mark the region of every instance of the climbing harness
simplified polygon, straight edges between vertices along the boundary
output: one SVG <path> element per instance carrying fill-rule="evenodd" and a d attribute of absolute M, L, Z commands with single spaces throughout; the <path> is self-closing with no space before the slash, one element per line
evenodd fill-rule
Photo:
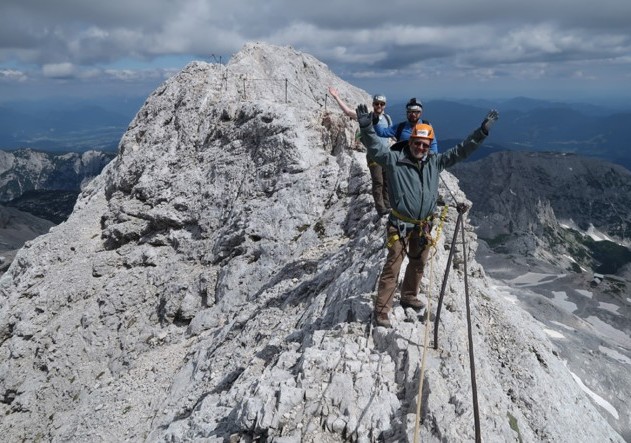
<path fill-rule="evenodd" d="M 427 247 L 435 247 L 441 232 L 448 210 L 447 206 L 444 206 L 439 217 L 439 222 L 436 231 L 436 236 L 432 239 L 431 232 L 432 222 L 435 218 L 434 213 L 422 220 L 412 219 L 404 216 L 392 208 L 391 214 L 400 220 L 418 226 L 421 230 L 420 239 L 424 238 L 427 243 Z M 395 225 L 391 223 L 393 227 L 397 228 L 397 232 L 392 233 L 386 237 L 386 246 L 389 250 L 398 240 L 402 242 L 403 247 L 400 253 L 402 255 L 407 254 L 408 246 L 406 241 L 408 233 L 404 223 L 399 223 Z M 386 301 L 385 305 L 388 305 L 392 299 L 396 291 L 396 285 Z M 430 258 L 430 266 L 433 258 L 435 254 L 432 254 Z M 383 313 L 383 306 L 378 313 Z M 421 248 L 421 255 L 425 248 Z M 420 258 L 418 257 L 410 257 L 413 258 Z"/>
<path fill-rule="evenodd" d="M 398 233 L 394 233 L 389 236 L 388 235 L 386 246 L 389 249 L 398 241 L 402 238 L 400 236 Z"/>
<path fill-rule="evenodd" d="M 429 215 L 429 216 L 424 219 L 413 219 L 406 216 L 402 214 L 395 209 L 392 209 L 392 215 L 398 219 L 408 223 L 413 224 L 418 226 L 422 226 L 426 224 L 431 222 L 434 218 L 434 214 Z"/>
<path fill-rule="evenodd" d="M 410 218 L 399 213 L 396 209 L 392 209 L 391 214 L 400 221 L 415 225 L 419 230 L 420 251 L 423 252 L 427 245 L 431 246 L 435 243 L 431 236 L 432 221 L 436 217 L 432 214 L 424 219 L 420 220 Z M 407 236 L 407 229 L 404 223 L 397 223 L 396 227 L 399 233 L 394 233 L 389 236 L 386 244 L 388 248 L 392 247 L 396 241 L 400 240 L 404 242 L 404 240 Z M 404 247 L 408 245 L 404 243 Z"/>

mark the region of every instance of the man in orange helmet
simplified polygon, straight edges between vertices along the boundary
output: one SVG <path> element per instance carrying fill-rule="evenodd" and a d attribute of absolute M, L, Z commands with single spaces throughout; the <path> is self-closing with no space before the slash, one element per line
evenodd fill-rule
<path fill-rule="evenodd" d="M 392 208 L 387 224 L 388 255 L 380 277 L 374 315 L 376 324 L 380 326 L 392 327 L 388 315 L 392 306 L 398 278 L 403 259 L 407 256 L 409 260 L 401 289 L 401 306 L 419 311 L 424 307 L 424 303 L 417 297 L 431 243 L 430 235 L 438 193 L 439 176 L 441 171 L 464 159 L 477 149 L 487 136 L 489 129 L 499 116 L 495 109 L 489 112 L 479 128 L 474 131 L 463 141 L 454 147 L 442 153 L 433 154 L 429 149 L 434 138 L 433 128 L 429 124 L 420 123 L 413 127 L 407 144 L 399 151 L 390 149 L 390 145 L 376 134 L 369 114 L 365 105 L 359 105 L 356 110 L 361 133 L 361 140 L 370 155 L 386 170 L 389 195 Z"/>

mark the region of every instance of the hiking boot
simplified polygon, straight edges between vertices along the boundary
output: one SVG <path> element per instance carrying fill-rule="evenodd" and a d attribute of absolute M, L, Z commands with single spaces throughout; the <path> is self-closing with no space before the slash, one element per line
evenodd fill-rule
<path fill-rule="evenodd" d="M 374 315 L 375 325 L 380 326 L 387 328 L 391 328 L 392 326 L 387 313 L 379 313 L 375 312 Z"/>
<path fill-rule="evenodd" d="M 425 307 L 424 303 L 420 300 L 416 298 L 413 298 L 409 299 L 401 300 L 400 304 L 402 308 L 407 309 L 405 308 L 410 308 L 416 311 L 419 311 Z"/>

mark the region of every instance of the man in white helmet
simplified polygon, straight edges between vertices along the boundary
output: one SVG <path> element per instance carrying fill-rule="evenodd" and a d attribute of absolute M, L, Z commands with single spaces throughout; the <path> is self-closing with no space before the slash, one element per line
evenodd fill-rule
<path fill-rule="evenodd" d="M 367 154 L 367 162 L 371 176 L 372 188 L 372 194 L 377 213 L 381 217 L 389 213 L 390 207 L 389 199 L 387 189 L 387 179 L 381 166 Z M 381 94 L 375 94 L 372 103 L 373 109 L 371 115 L 373 125 L 385 128 L 392 124 L 391 118 L 385 113 L 386 101 L 385 95 Z M 357 120 L 357 116 L 355 110 L 350 109 L 344 101 L 340 98 L 337 90 L 333 87 L 329 87 L 329 92 L 336 101 L 344 113 L 352 119 Z"/>

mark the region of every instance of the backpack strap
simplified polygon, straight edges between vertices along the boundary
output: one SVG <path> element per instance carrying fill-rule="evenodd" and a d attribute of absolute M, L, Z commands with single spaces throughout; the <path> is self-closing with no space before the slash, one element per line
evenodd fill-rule
<path fill-rule="evenodd" d="M 397 127 L 395 135 L 396 140 L 399 141 L 406 122 L 401 122 Z"/>
<path fill-rule="evenodd" d="M 392 121 L 389 115 L 384 113 L 383 115 L 386 120 L 387 124 L 387 127 L 389 127 L 392 125 Z M 379 116 L 373 113 L 372 112 L 373 120 L 373 125 L 379 124 L 378 123 L 380 118 L 379 117 Z"/>
<path fill-rule="evenodd" d="M 384 113 L 384 115 L 387 121 L 387 125 L 389 128 L 392 124 L 392 120 L 391 117 L 387 114 Z"/>

